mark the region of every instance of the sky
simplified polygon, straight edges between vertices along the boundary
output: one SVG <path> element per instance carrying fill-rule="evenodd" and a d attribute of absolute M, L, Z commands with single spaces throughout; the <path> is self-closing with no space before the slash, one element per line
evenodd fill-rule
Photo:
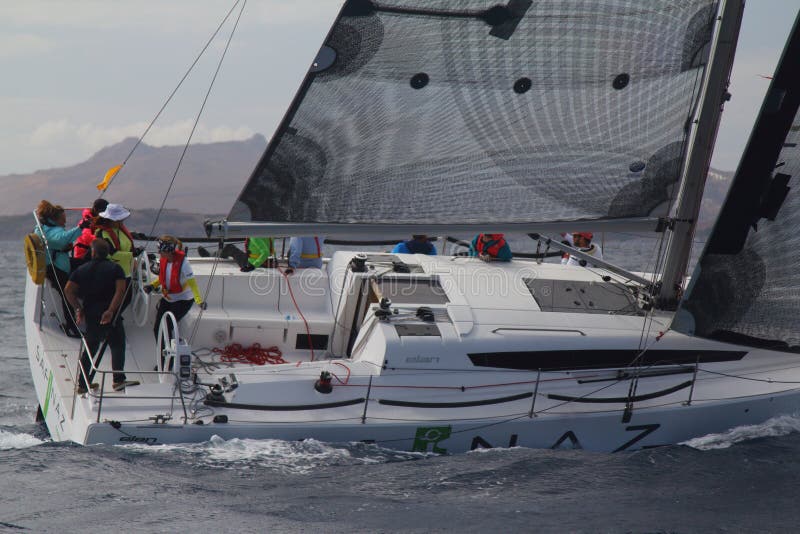
<path fill-rule="evenodd" d="M 235 0 L 28 0 L 22 1 L 0 0 L 0 175 L 71 165 L 85 160 L 102 147 L 141 134 Z M 196 142 L 242 140 L 260 132 L 268 137 L 280 120 L 341 5 L 341 0 L 249 0 L 241 21 L 194 138 Z M 735 170 L 769 81 L 762 77 L 772 74 L 800 4 L 800 0 L 748 0 L 731 81 L 732 102 L 727 103 L 712 165 L 721 170 Z M 153 146 L 184 144 L 231 28 L 229 23 L 207 53 L 145 141 Z"/>

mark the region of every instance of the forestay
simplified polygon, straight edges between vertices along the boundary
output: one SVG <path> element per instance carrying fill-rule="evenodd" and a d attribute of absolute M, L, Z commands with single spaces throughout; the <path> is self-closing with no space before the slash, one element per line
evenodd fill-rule
<path fill-rule="evenodd" d="M 717 5 L 713 0 L 536 0 L 512 0 L 501 5 L 497 0 L 347 0 L 290 108 L 230 214 L 229 221 L 340 223 L 505 223 L 621 219 L 663 213 L 678 179 L 685 148 L 686 125 L 696 103 Z"/>
<path fill-rule="evenodd" d="M 723 208 L 694 274 L 693 279 L 673 325 L 675 329 L 691 334 L 744 344 L 800 352 L 800 329 L 798 322 L 800 307 L 800 200 L 797 177 L 800 172 L 800 117 L 797 110 L 800 105 L 800 18 L 799 14 L 766 97 Z"/>

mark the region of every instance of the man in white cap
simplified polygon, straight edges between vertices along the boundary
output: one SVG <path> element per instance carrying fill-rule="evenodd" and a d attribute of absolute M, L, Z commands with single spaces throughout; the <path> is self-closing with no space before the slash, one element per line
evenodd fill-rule
<path fill-rule="evenodd" d="M 108 204 L 105 210 L 100 213 L 96 227 L 95 236 L 105 239 L 111 246 L 110 259 L 122 268 L 126 278 L 130 280 L 134 253 L 134 240 L 131 234 L 122 221 L 130 217 L 130 211 L 118 204 Z"/>
<path fill-rule="evenodd" d="M 133 258 L 142 252 L 141 248 L 134 247 L 134 238 L 122 221 L 130 217 L 130 211 L 121 205 L 110 203 L 103 212 L 99 214 L 96 226 L 95 236 L 106 240 L 110 246 L 109 259 L 121 267 L 124 273 L 126 281 L 126 287 L 125 298 L 122 305 L 122 311 L 130 304 L 132 297 L 132 292 L 130 291 L 131 275 L 133 267 Z"/>

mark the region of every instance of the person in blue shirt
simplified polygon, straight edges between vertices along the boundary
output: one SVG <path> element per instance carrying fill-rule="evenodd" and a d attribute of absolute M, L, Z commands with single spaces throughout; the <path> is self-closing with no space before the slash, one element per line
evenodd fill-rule
<path fill-rule="evenodd" d="M 437 249 L 428 239 L 427 235 L 413 235 L 411 240 L 398 243 L 392 250 L 391 253 L 416 254 L 437 255 Z"/>
<path fill-rule="evenodd" d="M 511 261 L 512 257 L 512 253 L 505 239 L 503 234 L 478 234 L 472 241 L 470 247 L 469 255 L 473 257 L 477 257 L 486 262 L 495 261 Z"/>
<path fill-rule="evenodd" d="M 322 268 L 322 256 L 320 242 L 319 238 L 315 236 L 304 236 L 302 237 L 291 237 L 288 252 L 288 264 L 290 269 L 301 268 Z"/>
<path fill-rule="evenodd" d="M 47 265 L 46 275 L 53 287 L 58 290 L 62 298 L 63 321 L 61 327 L 69 337 L 81 337 L 73 319 L 73 311 L 63 292 L 71 271 L 71 265 L 69 253 L 73 248 L 73 244 L 84 228 L 88 228 L 89 223 L 84 221 L 81 225 L 67 230 L 65 209 L 59 205 L 53 205 L 48 200 L 43 200 L 37 205 L 36 214 L 41 226 L 41 233 L 38 227 L 34 230 L 47 242 L 46 267 Z"/>

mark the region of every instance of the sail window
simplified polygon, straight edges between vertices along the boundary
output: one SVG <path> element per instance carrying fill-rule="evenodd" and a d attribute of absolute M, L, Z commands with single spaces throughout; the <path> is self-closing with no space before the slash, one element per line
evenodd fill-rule
<path fill-rule="evenodd" d="M 342 10 L 342 16 L 347 17 L 363 17 L 371 15 L 375 12 L 376 8 L 375 4 L 369 0 L 348 0 L 345 4 Z"/>
<path fill-rule="evenodd" d="M 532 81 L 526 77 L 522 77 L 517 80 L 514 84 L 513 88 L 516 93 L 521 94 L 525 93 L 530 89 L 532 85 Z"/>
<path fill-rule="evenodd" d="M 329 46 L 322 46 L 315 59 L 312 64 L 311 71 L 313 73 L 323 72 L 332 66 L 336 60 L 337 56 L 336 50 Z"/>
<path fill-rule="evenodd" d="M 645 169 L 646 164 L 642 161 L 636 161 L 632 163 L 631 163 L 629 167 L 629 170 L 634 173 L 642 172 L 641 171 Z"/>
<path fill-rule="evenodd" d="M 619 90 L 623 89 L 629 84 L 630 80 L 630 75 L 626 73 L 622 73 L 617 75 L 613 81 L 612 85 L 614 89 Z"/>
<path fill-rule="evenodd" d="M 429 76 L 425 73 L 418 73 L 411 77 L 410 83 L 411 87 L 415 89 L 419 89 L 423 88 L 428 84 L 429 80 Z"/>

